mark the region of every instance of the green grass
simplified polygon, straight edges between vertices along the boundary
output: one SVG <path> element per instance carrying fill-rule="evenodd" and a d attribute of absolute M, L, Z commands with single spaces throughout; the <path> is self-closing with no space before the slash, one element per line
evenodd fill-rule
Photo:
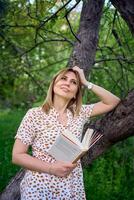
<path fill-rule="evenodd" d="M 8 183 L 9 181 L 16 173 L 20 168 L 16 166 L 11 163 L 12 151 L 12 149 L 14 141 L 14 137 L 16 133 L 17 128 L 25 112 L 26 111 L 18 110 L 12 110 L 8 109 L 10 110 L 1 111 L 0 114 L 0 191 L 2 191 Z"/>
<path fill-rule="evenodd" d="M 102 156 L 93 162 L 91 166 L 87 168 L 84 169 L 84 174 L 85 188 L 87 196 L 87 200 L 132 200 L 134 197 L 134 143 L 134 137 L 131 137 L 126 140 L 121 142 L 117 144 L 111 148 Z"/>
<path fill-rule="evenodd" d="M 132 200 L 134 196 L 134 164 L 133 166 L 134 160 L 134 138 L 130 138 L 122 142 L 121 142 L 110 149 L 102 156 L 98 159 L 94 161 L 90 167 L 84 169 L 84 178 L 87 200 Z M 24 110 L 2 110 L 0 113 L 0 191 L 2 191 L 11 179 L 16 173 L 20 168 L 12 164 L 11 161 L 12 149 L 14 141 L 14 137 L 16 134 L 17 129 L 23 116 L 24 116 L 25 112 Z"/>

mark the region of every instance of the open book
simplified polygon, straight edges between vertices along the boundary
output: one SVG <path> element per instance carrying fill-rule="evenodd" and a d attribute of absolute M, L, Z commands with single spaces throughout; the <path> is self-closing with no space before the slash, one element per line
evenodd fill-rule
<path fill-rule="evenodd" d="M 56 140 L 48 152 L 51 156 L 53 156 L 56 160 L 72 162 L 73 163 L 77 162 L 89 149 L 90 148 L 102 137 L 102 134 L 100 134 L 92 129 L 90 129 L 88 128 L 86 132 L 82 141 L 81 143 L 78 138 L 69 131 L 67 129 L 65 132 L 58 136 Z"/>

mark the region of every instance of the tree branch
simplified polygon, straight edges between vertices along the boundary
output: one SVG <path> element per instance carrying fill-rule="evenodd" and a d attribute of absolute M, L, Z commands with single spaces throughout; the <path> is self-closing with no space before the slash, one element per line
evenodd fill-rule
<path fill-rule="evenodd" d="M 132 64 L 134 63 L 134 59 L 131 59 L 131 60 L 127 58 L 124 58 L 120 56 L 121 57 L 111 58 L 104 58 L 99 60 L 95 60 L 94 64 L 97 63 L 98 63 L 106 61 L 124 61 L 125 63 Z"/>
<path fill-rule="evenodd" d="M 74 32 L 72 28 L 71 24 L 68 18 L 68 14 L 81 2 L 79 1 L 81 0 L 77 1 L 75 5 L 69 10 L 66 12 L 65 17 L 71 32 L 76 39 L 77 41 L 81 43 L 81 42 L 77 36 Z"/>
<path fill-rule="evenodd" d="M 46 23 L 52 19 L 56 16 L 57 16 L 58 13 L 69 4 L 72 0 L 70 0 L 66 3 L 52 15 L 45 20 L 41 22 L 38 28 L 40 28 L 46 24 L 44 23 Z"/>
<path fill-rule="evenodd" d="M 134 17 L 134 4 L 133 0 L 120 0 L 122 1 L 118 0 L 110 0 L 114 7 L 118 10 L 122 17 L 126 22 L 127 23 L 130 30 L 133 35 L 134 33 L 134 19 L 133 21 Z"/>
<path fill-rule="evenodd" d="M 92 123 L 93 126 L 102 133 L 103 133 L 104 137 L 102 137 L 100 141 L 95 144 L 92 149 L 90 149 L 86 156 L 83 159 L 83 164 L 89 165 L 90 164 L 99 156 L 103 154 L 109 148 L 113 145 L 120 141 L 121 141 L 129 137 L 134 136 L 134 125 L 133 121 L 134 117 L 134 88 L 133 90 L 129 92 L 128 96 L 123 100 L 120 103 L 115 109 L 108 113 L 103 117 L 95 122 Z M 91 126 L 91 124 L 86 125 L 89 126 Z"/>

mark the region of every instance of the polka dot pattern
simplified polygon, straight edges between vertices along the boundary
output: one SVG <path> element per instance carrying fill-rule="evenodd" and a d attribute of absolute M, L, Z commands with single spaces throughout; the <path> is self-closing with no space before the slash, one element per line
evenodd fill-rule
<path fill-rule="evenodd" d="M 41 107 L 33 108 L 28 110 L 21 123 L 18 129 L 17 133 L 15 137 L 21 140 L 24 144 L 31 145 L 32 149 L 33 156 L 45 162 L 52 163 L 56 161 L 52 156 L 48 154 L 48 151 L 51 147 L 55 141 L 58 136 L 67 129 L 71 131 L 79 139 L 81 139 L 82 131 L 84 123 L 87 121 L 91 114 L 94 104 L 89 105 L 83 105 L 81 109 L 80 113 L 77 117 L 73 117 L 72 113 L 67 109 L 67 123 L 65 127 L 59 122 L 58 118 L 59 114 L 54 107 L 50 110 L 49 115 L 44 113 Z M 86 200 L 83 181 L 83 174 L 81 164 L 79 160 L 76 168 L 66 177 L 60 177 L 52 175 L 45 173 L 36 172 L 36 171 L 27 170 L 22 181 L 20 185 L 21 195 L 21 200 Z"/>

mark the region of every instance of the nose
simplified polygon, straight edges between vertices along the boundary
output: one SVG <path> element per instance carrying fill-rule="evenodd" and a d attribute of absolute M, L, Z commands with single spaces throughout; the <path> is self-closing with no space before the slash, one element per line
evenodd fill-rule
<path fill-rule="evenodd" d="M 70 82 L 68 81 L 64 84 L 69 85 L 70 85 Z"/>
<path fill-rule="evenodd" d="M 66 80 L 64 84 L 68 86 L 70 85 L 70 81 L 68 80 Z"/>

